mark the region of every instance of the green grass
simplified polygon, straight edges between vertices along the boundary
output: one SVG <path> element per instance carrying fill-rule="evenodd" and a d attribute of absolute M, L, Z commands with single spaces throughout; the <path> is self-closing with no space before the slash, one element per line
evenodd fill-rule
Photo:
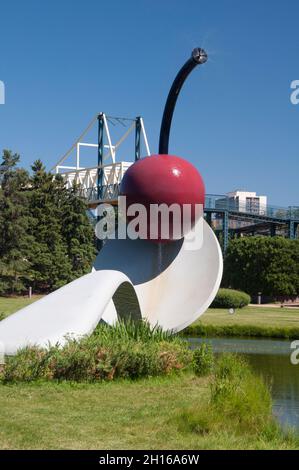
<path fill-rule="evenodd" d="M 236 313 L 232 315 L 228 313 L 228 309 L 214 309 L 210 308 L 201 318 L 201 321 L 205 324 L 222 325 L 237 324 L 250 325 L 254 324 L 260 326 L 294 327 L 299 327 L 299 308 L 286 308 L 264 307 L 259 307 L 249 306 L 236 310 Z"/>
<path fill-rule="evenodd" d="M 197 321 L 184 330 L 184 334 L 196 336 L 241 336 L 264 337 L 289 338 L 299 338 L 299 308 L 284 308 L 258 307 L 250 306 L 236 310 L 234 315 L 229 314 L 227 309 L 208 309 L 206 313 Z"/>
<path fill-rule="evenodd" d="M 190 365 L 182 370 L 175 368 L 172 373 L 165 369 L 166 375 L 136 379 L 96 380 L 92 382 L 82 382 L 82 376 L 78 377 L 78 382 L 58 380 L 34 380 L 28 383 L 0 383 L 0 449 L 299 449 L 299 439 L 295 434 L 284 433 L 274 421 L 271 414 L 271 400 L 269 391 L 261 379 L 246 370 L 246 366 L 232 355 L 218 359 L 209 376 L 200 377 L 190 370 L 194 362 L 190 357 Z M 103 345 L 122 342 L 127 345 L 133 340 L 144 344 L 146 350 L 151 344 L 166 343 L 175 347 L 179 338 L 169 338 L 159 331 L 152 335 L 146 327 L 139 329 L 132 326 L 126 330 L 120 324 L 118 329 L 103 331 L 99 328 L 91 339 L 86 340 L 92 348 L 97 344 L 99 333 Z M 78 352 L 75 344 L 75 355 L 70 355 L 71 365 Z M 20 370 L 27 365 L 20 361 Z M 79 353 L 79 358 L 86 358 Z"/>
<path fill-rule="evenodd" d="M 206 313 L 184 331 L 184 334 L 196 336 L 234 336 L 267 337 L 297 339 L 299 336 L 299 308 L 289 308 L 259 307 L 249 306 L 241 309 L 237 309 L 235 315 L 230 315 L 227 309 L 208 309 Z M 0 297 L 0 319 L 3 318 L 36 300 L 41 297 L 35 295 L 31 300 L 25 297 L 9 298 Z"/>
<path fill-rule="evenodd" d="M 89 384 L 57 383 L 52 382 L 27 384 L 0 385 L 0 418 L 1 422 L 0 433 L 0 449 L 7 449 L 277 449 L 298 448 L 298 440 L 285 437 L 279 432 L 267 435 L 251 434 L 249 439 L 247 432 L 238 434 L 226 420 L 226 428 L 218 429 L 202 435 L 181 427 L 182 413 L 189 413 L 190 409 L 196 410 L 199 404 L 208 403 L 210 392 L 209 379 L 196 377 L 192 374 L 185 373 L 180 375 L 160 378 L 143 379 L 135 382 L 121 381 Z"/>
<path fill-rule="evenodd" d="M 0 297 L 0 320 L 2 317 L 2 319 L 11 314 L 37 300 L 42 297 L 40 296 L 34 296 L 30 299 L 27 297 Z"/>

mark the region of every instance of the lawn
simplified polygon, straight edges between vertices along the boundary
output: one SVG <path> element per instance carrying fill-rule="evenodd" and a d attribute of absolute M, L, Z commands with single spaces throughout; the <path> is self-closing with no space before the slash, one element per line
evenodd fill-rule
<path fill-rule="evenodd" d="M 235 388 L 233 396 L 229 400 L 225 397 L 226 411 L 221 403 L 221 411 L 211 408 L 213 387 L 209 386 L 215 378 L 214 372 L 207 377 L 196 377 L 191 361 L 186 370 L 182 370 L 167 375 L 134 380 L 116 379 L 112 381 L 78 382 L 50 380 L 26 382 L 0 381 L 0 449 L 288 449 L 299 448 L 298 437 L 285 435 L 278 427 L 259 425 L 255 424 L 256 418 L 266 411 L 266 419 L 271 418 L 271 406 L 265 405 L 263 397 L 266 390 L 259 385 L 260 378 L 245 374 Z M 0 299 L 0 308 L 7 314 L 29 303 L 29 299 Z M 218 390 L 224 386 L 222 375 L 218 375 Z M 246 390 L 246 397 L 252 405 L 244 407 L 244 391 L 242 387 Z M 73 360 L 79 360 L 82 355 L 78 355 Z M 232 384 L 229 380 L 229 391 Z M 242 373 L 246 372 L 242 365 Z M 244 423 L 241 427 L 237 423 Z"/>
<path fill-rule="evenodd" d="M 97 384 L 48 384 L 0 386 L 0 398 L 1 402 L 0 415 L 1 422 L 0 435 L 0 448 L 4 448 L 79 449 L 119 449 L 192 448 L 196 441 L 189 436 L 180 436 L 174 423 L 169 423 L 169 419 L 179 410 L 201 399 L 202 394 L 206 391 L 203 379 L 184 378 L 143 380 L 133 383 L 123 381 Z"/>
<path fill-rule="evenodd" d="M 0 385 L 0 398 L 1 402 L 0 415 L 1 424 L 0 433 L 0 449 L 7 449 L 272 449 L 296 448 L 298 441 L 293 442 L 282 437 L 253 435 L 249 439 L 247 433 L 239 435 L 230 430 L 224 430 L 214 433 L 204 434 L 180 430 L 177 417 L 183 411 L 194 407 L 208 399 L 209 393 L 208 379 L 197 377 L 191 374 L 183 373 L 176 376 L 146 379 L 133 382 L 128 381 L 88 384 L 60 383 L 44 383 Z"/>
<path fill-rule="evenodd" d="M 0 297 L 0 318 L 3 317 L 3 318 L 20 309 L 41 298 L 41 296 L 34 296 L 30 299 L 27 297 Z"/>
<path fill-rule="evenodd" d="M 249 306 L 236 310 L 236 314 L 229 314 L 228 309 L 214 309 L 210 308 L 200 319 L 203 324 L 224 325 L 240 324 L 241 325 L 253 325 L 277 327 L 299 327 L 299 308 L 286 308 L 264 307 L 259 307 Z"/>
<path fill-rule="evenodd" d="M 289 308 L 261 307 L 249 306 L 236 310 L 234 314 L 230 314 L 227 309 L 210 309 L 193 324 L 185 330 L 186 334 L 212 336 L 216 335 L 221 336 L 247 336 L 266 337 L 289 338 L 299 338 L 299 308 Z"/>
<path fill-rule="evenodd" d="M 230 335 L 278 337 L 299 338 L 299 308 L 290 308 L 260 307 L 249 306 L 238 310 L 233 314 L 229 314 L 228 309 L 208 309 L 204 315 L 186 330 L 186 334 L 201 335 Z M 40 298 L 40 296 L 35 296 L 31 299 L 26 297 L 8 298 L 0 297 L 0 318 L 7 316 L 12 313 Z"/>

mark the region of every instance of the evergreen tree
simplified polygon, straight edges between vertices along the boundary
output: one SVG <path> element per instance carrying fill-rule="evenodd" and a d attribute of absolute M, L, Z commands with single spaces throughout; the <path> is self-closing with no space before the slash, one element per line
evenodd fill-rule
<path fill-rule="evenodd" d="M 32 277 L 34 281 L 34 289 L 40 291 L 47 291 L 55 289 L 90 271 L 95 252 L 93 240 L 93 233 L 88 221 L 85 204 L 71 191 L 66 190 L 63 180 L 58 174 L 54 179 L 52 173 L 47 173 L 41 161 L 37 159 L 32 166 L 33 174 L 30 181 L 31 185 L 29 204 L 29 209 L 34 221 L 30 230 L 35 241 L 32 247 L 31 268 Z"/>
<path fill-rule="evenodd" d="M 0 166 L 0 293 L 7 293 L 14 294 L 22 292 L 25 288 L 30 267 L 30 263 L 28 257 L 30 246 L 32 241 L 28 231 L 28 227 L 30 223 L 30 216 L 28 210 L 26 191 L 28 187 L 29 177 L 28 173 L 24 170 L 16 167 L 20 157 L 8 150 L 3 150 L 3 160 Z"/>
<path fill-rule="evenodd" d="M 11 294 L 23 292 L 32 286 L 34 292 L 49 292 L 90 271 L 95 252 L 94 234 L 86 213 L 86 206 L 84 201 L 77 197 L 75 186 L 72 191 L 66 190 L 62 177 L 48 173 L 40 160 L 36 160 L 32 166 L 32 176 L 16 166 L 19 162 L 19 155 L 4 149 L 2 162 L 0 166 L 0 294 Z"/>
<path fill-rule="evenodd" d="M 86 213 L 87 207 L 85 201 L 77 196 L 76 186 L 74 186 L 72 190 L 67 190 L 64 188 L 62 195 L 62 205 L 61 209 L 63 222 L 62 227 L 62 235 L 67 245 L 68 255 L 72 266 L 72 270 L 77 276 L 82 275 L 90 271 L 90 265 L 95 256 L 95 236 L 93 228 Z"/>

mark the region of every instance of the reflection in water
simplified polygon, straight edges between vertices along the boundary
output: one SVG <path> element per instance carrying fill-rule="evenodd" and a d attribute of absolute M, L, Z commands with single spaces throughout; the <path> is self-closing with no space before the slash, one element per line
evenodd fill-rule
<path fill-rule="evenodd" d="M 202 342 L 209 342 L 212 346 L 215 352 L 233 352 L 244 355 L 252 366 L 255 372 L 262 375 L 271 388 L 274 405 L 272 410 L 283 426 L 292 426 L 299 429 L 299 365 L 292 365 L 290 361 L 290 355 L 292 351 L 290 347 L 290 341 L 284 340 L 258 339 L 213 338 L 203 339 L 195 338 L 191 338 L 190 341 L 192 348 Z"/>
<path fill-rule="evenodd" d="M 267 382 L 271 384 L 272 394 L 274 405 L 274 413 L 283 425 L 287 425 L 294 426 L 299 429 L 299 365 L 296 366 L 291 364 L 289 355 L 263 355 L 249 354 L 251 355 L 246 355 L 254 370 L 263 375 Z"/>

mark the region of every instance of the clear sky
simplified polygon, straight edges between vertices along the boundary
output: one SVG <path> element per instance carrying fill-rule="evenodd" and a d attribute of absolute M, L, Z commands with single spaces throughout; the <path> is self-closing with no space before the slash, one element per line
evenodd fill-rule
<path fill-rule="evenodd" d="M 205 47 L 209 55 L 208 63 L 195 70 L 186 83 L 176 108 L 170 142 L 170 152 L 188 159 L 194 163 L 204 177 L 207 192 L 220 194 L 237 188 L 251 190 L 268 196 L 269 202 L 275 205 L 299 205 L 299 105 L 295 106 L 290 103 L 290 82 L 299 78 L 299 2 L 295 0 L 183 0 L 25 0 L 2 0 L 0 4 L 1 31 L 0 44 L 0 78 L 6 86 L 6 103 L 0 106 L 0 149 L 9 148 L 21 154 L 23 166 L 28 167 L 38 157 L 50 168 L 69 147 L 95 113 L 103 111 L 111 115 L 144 117 L 152 153 L 157 151 L 160 122 L 166 96 L 175 74 L 196 45 Z"/>

